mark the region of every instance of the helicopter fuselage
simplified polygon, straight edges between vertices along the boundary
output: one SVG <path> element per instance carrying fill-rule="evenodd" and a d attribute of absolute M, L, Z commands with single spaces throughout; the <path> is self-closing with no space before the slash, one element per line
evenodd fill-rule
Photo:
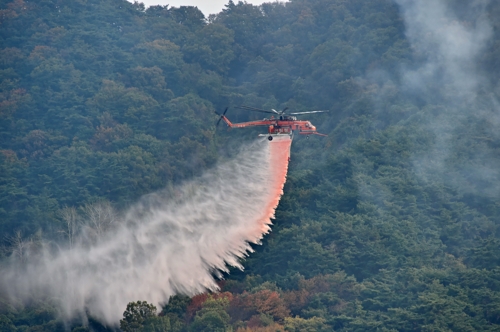
<path fill-rule="evenodd" d="M 270 117 L 272 118 L 265 118 L 262 120 L 252 121 L 240 123 L 232 123 L 226 116 L 222 115 L 221 117 L 226 124 L 231 128 L 241 128 L 257 126 L 268 126 L 268 133 L 272 135 L 275 134 L 290 134 L 295 131 L 302 135 L 315 135 L 326 136 L 326 135 L 317 133 L 316 128 L 310 121 L 302 120 L 297 120 L 297 118 L 292 116 L 281 116 L 278 118 Z"/>

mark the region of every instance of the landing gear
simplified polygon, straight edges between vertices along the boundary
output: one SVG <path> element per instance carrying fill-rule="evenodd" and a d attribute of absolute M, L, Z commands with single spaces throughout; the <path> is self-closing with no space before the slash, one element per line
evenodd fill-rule
<path fill-rule="evenodd" d="M 273 137 L 272 136 L 268 136 L 268 140 L 271 141 L 273 140 Z"/>

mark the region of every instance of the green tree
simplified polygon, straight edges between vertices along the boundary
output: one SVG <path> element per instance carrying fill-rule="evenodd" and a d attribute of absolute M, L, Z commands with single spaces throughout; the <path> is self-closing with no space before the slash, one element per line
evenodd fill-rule
<path fill-rule="evenodd" d="M 203 304 L 202 309 L 197 312 L 193 322 L 192 323 L 189 328 L 193 332 L 197 331 L 214 332 L 221 332 L 230 331 L 230 327 L 229 324 L 230 318 L 229 314 L 225 310 L 229 304 L 229 300 L 225 298 L 220 298 L 216 299 L 212 298 L 208 298 Z"/>
<path fill-rule="evenodd" d="M 15 326 L 11 321 L 9 318 L 4 315 L 0 315 L 0 329 L 1 331 L 10 332 L 16 332 L 17 330 Z"/>
<path fill-rule="evenodd" d="M 322 332 L 331 331 L 331 327 L 327 325 L 325 319 L 317 317 L 314 317 L 309 319 L 305 319 L 298 317 L 286 317 L 285 320 L 285 330 L 291 332 Z"/>
<path fill-rule="evenodd" d="M 135 302 L 130 302 L 127 307 L 123 315 L 124 319 L 120 320 L 120 328 L 125 332 L 136 332 L 141 331 L 145 324 L 147 320 L 152 318 L 156 316 L 156 308 L 153 304 L 149 304 L 145 301 L 139 301 Z"/>
<path fill-rule="evenodd" d="M 185 53 L 185 57 L 188 62 L 192 62 L 199 63 L 202 67 L 216 72 L 220 74 L 225 74 L 229 69 L 229 65 L 234 57 L 232 49 L 232 45 L 234 42 L 234 35 L 233 31 L 220 24 L 210 24 L 207 25 L 197 33 L 198 40 L 197 38 L 194 44 L 185 46 L 183 50 Z"/>

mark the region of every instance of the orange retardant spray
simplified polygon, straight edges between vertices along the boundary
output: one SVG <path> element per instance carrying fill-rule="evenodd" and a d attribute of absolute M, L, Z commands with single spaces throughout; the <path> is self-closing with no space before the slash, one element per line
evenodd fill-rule
<path fill-rule="evenodd" d="M 270 230 L 271 219 L 275 219 L 275 211 L 283 194 L 283 188 L 286 181 L 287 174 L 290 157 L 290 151 L 292 140 L 292 135 L 275 135 L 272 140 L 268 142 L 269 146 L 269 153 L 270 163 L 269 167 L 270 176 L 268 189 L 269 197 L 268 203 L 264 210 L 264 214 L 261 225 L 262 229 L 261 230 L 263 234 L 268 233 Z"/>

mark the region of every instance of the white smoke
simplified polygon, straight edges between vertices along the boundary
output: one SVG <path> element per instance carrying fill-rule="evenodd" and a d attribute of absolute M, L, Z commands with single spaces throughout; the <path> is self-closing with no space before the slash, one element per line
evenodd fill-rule
<path fill-rule="evenodd" d="M 432 149 L 414 156 L 414 163 L 417 173 L 425 179 L 431 180 L 443 179 L 461 192 L 478 193 L 495 197 L 500 193 L 500 175 L 496 154 L 489 143 L 500 139 L 497 128 L 500 120 L 497 98 L 488 80 L 483 74 L 479 64 L 491 43 L 493 30 L 488 11 L 489 0 L 458 1 L 450 0 L 394 0 L 399 6 L 405 22 L 406 34 L 416 58 L 420 60 L 420 65 L 402 70 L 403 88 L 413 96 L 426 102 L 428 106 L 420 111 L 421 127 L 428 131 L 434 142 Z"/>
<path fill-rule="evenodd" d="M 478 86 L 481 82 L 481 78 L 477 73 L 477 68 L 476 64 L 478 57 L 485 48 L 492 34 L 492 28 L 487 15 L 486 8 L 489 2 L 488 0 L 478 0 L 467 2 L 467 8 L 460 8 L 467 13 L 458 15 L 457 10 L 450 1 L 438 0 L 394 0 L 399 4 L 405 21 L 406 35 L 416 55 L 427 60 L 422 66 L 414 70 L 409 70 L 404 73 L 406 84 L 423 92 L 429 92 L 438 87 L 443 87 L 442 96 L 446 98 L 469 100 L 475 96 Z"/>
<path fill-rule="evenodd" d="M 1 275 L 2 291 L 9 292 L 12 297 L 26 300 L 44 295 L 52 298 L 60 305 L 62 318 L 86 317 L 87 314 L 107 324 L 113 325 L 118 323 L 127 304 L 132 301 L 143 300 L 156 304 L 165 302 L 172 295 L 181 293 L 191 295 L 218 288 L 212 274 L 227 270 L 227 265 L 241 267 L 239 260 L 252 250 L 248 242 L 257 243 L 269 229 L 271 215 L 266 209 L 270 200 L 268 186 L 277 185 L 270 175 L 268 142 L 262 140 L 246 148 L 234 159 L 217 167 L 200 178 L 173 189 L 146 196 L 126 213 L 117 227 L 88 244 L 75 240 L 71 248 L 58 250 L 54 253 L 47 249 L 42 250 L 41 254 L 25 263 L 5 268 Z"/>

